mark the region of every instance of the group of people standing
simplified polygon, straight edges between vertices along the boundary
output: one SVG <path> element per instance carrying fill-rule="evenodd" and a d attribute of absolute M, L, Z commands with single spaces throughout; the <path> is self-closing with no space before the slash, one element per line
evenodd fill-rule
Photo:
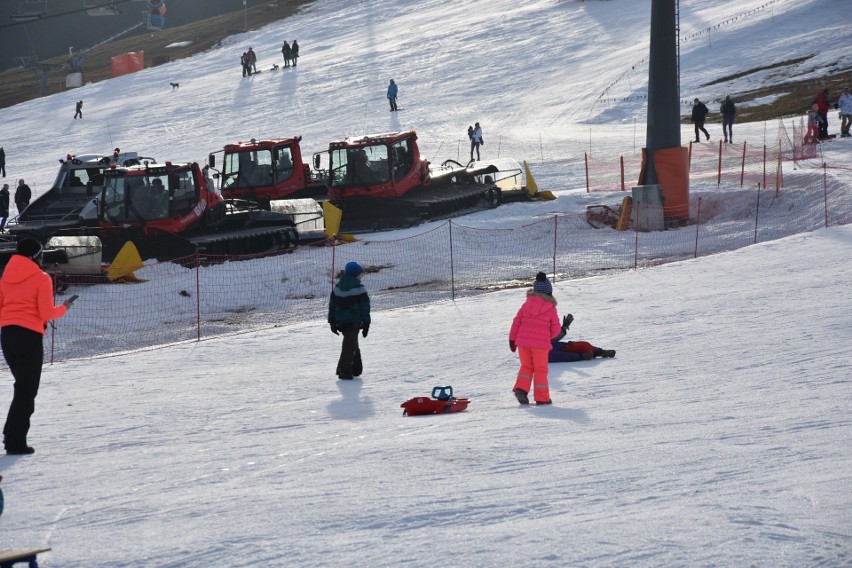
<path fill-rule="evenodd" d="M 250 47 L 241 56 L 242 75 L 243 77 L 258 73 L 257 66 L 257 56 L 252 47 Z M 284 67 L 296 66 L 299 55 L 299 46 L 296 40 L 293 40 L 292 45 L 285 40 L 282 45 L 281 52 L 284 59 Z M 274 68 L 278 67 L 276 64 Z"/>
<path fill-rule="evenodd" d="M 808 129 L 804 141 L 812 143 L 834 137 L 828 133 L 828 117 L 831 106 L 829 96 L 830 92 L 828 87 L 817 95 L 808 113 Z M 839 110 L 841 122 L 841 138 L 850 137 L 850 126 L 852 126 L 852 97 L 849 87 L 845 87 L 842 94 L 834 104 L 834 108 Z"/>
<path fill-rule="evenodd" d="M 30 187 L 26 184 L 24 179 L 19 179 L 14 198 L 17 210 L 20 214 L 29 204 L 32 197 L 32 193 Z M 6 223 L 10 215 L 10 197 L 9 184 L 4 183 L 0 192 L 0 232 L 5 230 Z"/>
<path fill-rule="evenodd" d="M 831 91 L 827 88 L 818 94 L 808 111 L 808 126 L 804 141 L 808 143 L 813 143 L 833 137 L 828 131 L 829 122 L 828 117 L 832 106 L 829 95 Z M 840 138 L 851 137 L 850 128 L 852 128 L 852 95 L 849 87 L 844 87 L 843 93 L 834 104 L 834 108 L 839 110 L 841 122 L 840 131 Z M 733 142 L 732 128 L 737 108 L 729 94 L 720 106 L 720 113 L 722 117 L 724 140 L 727 144 Z M 692 109 L 691 118 L 695 131 L 695 142 L 699 142 L 701 132 L 710 140 L 710 134 L 704 127 L 706 117 L 709 111 L 706 105 L 695 97 Z"/>
<path fill-rule="evenodd" d="M 10 215 L 10 206 L 11 196 L 8 182 L 4 183 L 0 189 L 0 233 L 5 230 L 6 223 Z M 24 179 L 19 179 L 17 187 L 15 191 L 14 200 L 19 213 L 25 209 L 30 203 L 32 196 L 32 192 L 29 186 L 26 184 Z M 6 156 L 4 147 L 0 147 L 0 175 L 5 178 L 6 176 Z"/>
<path fill-rule="evenodd" d="M 292 64 L 293 68 L 297 65 L 297 61 L 299 54 L 299 46 L 296 40 L 293 39 L 292 46 L 288 44 L 286 40 L 283 43 L 281 51 L 284 59 L 284 66 L 288 67 Z"/>
<path fill-rule="evenodd" d="M 722 117 L 724 143 L 733 143 L 733 134 L 732 129 L 736 113 L 736 106 L 729 94 L 720 105 L 720 113 Z M 704 126 L 709 109 L 698 97 L 694 99 L 691 116 L 691 121 L 694 125 L 695 135 L 695 142 L 700 142 L 700 134 L 703 133 L 708 141 L 711 136 Z"/>

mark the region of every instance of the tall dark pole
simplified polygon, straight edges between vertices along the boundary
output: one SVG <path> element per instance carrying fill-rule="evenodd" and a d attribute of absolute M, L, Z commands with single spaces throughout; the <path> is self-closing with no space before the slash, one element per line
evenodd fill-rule
<path fill-rule="evenodd" d="M 645 185 L 658 184 L 657 176 L 653 166 L 653 154 L 655 150 L 681 146 L 680 129 L 680 114 L 678 74 L 677 47 L 676 0 L 652 0 L 648 95 L 647 128 L 646 138 L 647 158 Z"/>

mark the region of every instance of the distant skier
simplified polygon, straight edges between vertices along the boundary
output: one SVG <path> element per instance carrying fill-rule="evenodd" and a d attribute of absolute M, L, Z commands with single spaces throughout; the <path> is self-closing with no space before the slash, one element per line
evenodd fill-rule
<path fill-rule="evenodd" d="M 285 40 L 282 46 L 281 50 L 284 61 L 284 66 L 289 68 L 290 64 L 291 48 L 287 41 Z"/>
<path fill-rule="evenodd" d="M 252 47 L 250 47 L 246 55 L 247 57 L 247 63 L 251 68 L 250 75 L 253 71 L 253 73 L 257 73 L 256 63 L 257 59 Z"/>
<path fill-rule="evenodd" d="M 615 350 L 608 350 L 597 347 L 585 341 L 569 341 L 565 342 L 561 341 L 565 336 L 574 318 L 572 314 L 568 314 L 563 317 L 561 330 L 559 334 L 551 340 L 552 347 L 548 355 L 548 362 L 571 362 L 583 360 L 590 360 L 596 357 L 610 358 L 615 357 Z"/>
<path fill-rule="evenodd" d="M 819 107 L 815 102 L 807 113 L 808 121 L 808 128 L 803 142 L 806 144 L 815 144 L 819 142 L 820 138 L 819 131 L 820 133 L 820 122 Z"/>
<path fill-rule="evenodd" d="M 393 79 L 390 79 L 390 81 L 387 92 L 387 97 L 389 101 L 390 105 L 390 113 L 398 110 L 397 104 L 398 88 Z"/>
<path fill-rule="evenodd" d="M 476 152 L 476 158 L 478 162 L 480 159 L 480 151 L 479 149 L 481 145 L 484 145 L 483 134 L 482 129 L 477 121 L 471 134 L 469 129 L 469 135 L 471 142 L 470 162 L 474 160 L 473 159 L 474 149 Z"/>
<path fill-rule="evenodd" d="M 334 287 L 329 300 L 328 321 L 332 332 L 336 335 L 343 334 L 343 341 L 336 371 L 337 376 L 342 380 L 351 380 L 355 377 L 360 376 L 363 368 L 358 341 L 359 330 L 363 337 L 367 337 L 371 322 L 370 311 L 370 301 L 366 289 L 361 281 L 364 270 L 357 262 L 352 261 L 345 265 L 344 272 Z"/>
<path fill-rule="evenodd" d="M 83 101 L 81 100 L 76 103 L 76 111 L 74 117 L 75 120 L 79 117 L 81 120 L 83 116 L 82 113 Z"/>
<path fill-rule="evenodd" d="M 841 96 L 838 101 L 838 105 L 840 110 L 841 124 L 841 137 L 850 137 L 850 126 L 852 126 L 852 96 L 849 87 L 845 87 Z M 0 148 L 0 152 L 2 152 L 2 148 Z"/>
<path fill-rule="evenodd" d="M 694 124 L 695 134 L 695 142 L 700 142 L 700 138 L 699 131 L 703 132 L 707 140 L 711 139 L 709 133 L 704 127 L 705 120 L 709 110 L 706 105 L 697 98 L 695 98 L 692 110 L 691 120 Z"/>
<path fill-rule="evenodd" d="M 510 351 L 519 351 L 520 365 L 513 391 L 519 403 L 523 405 L 529 404 L 528 394 L 532 387 L 537 406 L 551 404 L 548 381 L 548 355 L 552 347 L 551 340 L 558 335 L 561 329 L 556 309 L 557 302 L 552 293 L 552 286 L 545 273 L 539 272 L 536 276 L 532 289 L 528 290 L 526 300 L 515 316 L 510 330 L 509 339 Z"/>
<path fill-rule="evenodd" d="M 10 198 L 9 185 L 4 183 L 1 190 L 0 188 L 0 232 L 3 232 L 7 220 L 9 216 Z"/>
<path fill-rule="evenodd" d="M 17 186 L 14 198 L 17 209 L 19 214 L 27 207 L 31 199 L 31 188 L 26 184 L 24 179 L 20 179 Z"/>
<path fill-rule="evenodd" d="M 292 65 L 294 68 L 297 64 L 297 60 L 299 56 L 299 46 L 296 40 L 293 40 L 290 53 L 291 57 Z"/>
<path fill-rule="evenodd" d="M 817 97 L 816 102 L 818 106 L 819 121 L 819 134 L 820 140 L 828 139 L 828 113 L 830 108 L 829 97 L 829 89 L 825 88 Z"/>
<path fill-rule="evenodd" d="M 247 52 L 243 52 L 240 59 L 241 64 L 242 68 L 242 76 L 245 77 L 248 75 L 251 75 L 251 68 L 248 61 L 248 56 Z"/>
<path fill-rule="evenodd" d="M 720 107 L 720 111 L 722 115 L 724 142 L 729 143 L 727 142 L 733 143 L 732 134 L 732 125 L 733 125 L 736 112 L 736 108 L 734 103 L 732 100 L 730 95 L 727 95 Z"/>

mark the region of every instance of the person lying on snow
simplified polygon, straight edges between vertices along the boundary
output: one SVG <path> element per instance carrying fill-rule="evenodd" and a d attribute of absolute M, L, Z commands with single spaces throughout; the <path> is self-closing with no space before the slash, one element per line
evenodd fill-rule
<path fill-rule="evenodd" d="M 574 319 L 572 314 L 568 314 L 563 317 L 561 331 L 558 335 L 551 340 L 552 348 L 548 355 L 548 362 L 573 362 L 583 360 L 590 360 L 596 357 L 609 358 L 615 357 L 616 351 L 604 349 L 597 347 L 586 341 L 569 341 L 565 342 L 561 341 L 565 336 L 570 325 Z"/>

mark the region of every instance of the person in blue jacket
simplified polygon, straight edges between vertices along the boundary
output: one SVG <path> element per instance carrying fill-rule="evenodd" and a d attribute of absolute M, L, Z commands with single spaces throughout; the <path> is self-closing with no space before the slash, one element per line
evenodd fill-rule
<path fill-rule="evenodd" d="M 398 88 L 393 79 L 390 79 L 389 87 L 387 91 L 387 97 L 390 103 L 390 111 L 393 112 L 398 110 L 397 104 Z"/>
<path fill-rule="evenodd" d="M 568 314 L 563 317 L 561 332 L 551 340 L 552 348 L 548 355 L 548 362 L 573 362 L 583 360 L 591 360 L 596 357 L 609 358 L 615 357 L 616 351 L 604 349 L 597 347 L 586 341 L 569 341 L 565 342 L 561 341 L 565 336 L 570 325 L 574 318 L 572 314 Z"/>
<path fill-rule="evenodd" d="M 360 376 L 363 368 L 359 346 L 358 334 L 360 330 L 363 337 L 367 337 L 371 321 L 370 312 L 370 301 L 366 289 L 360 281 L 365 270 L 356 262 L 352 261 L 346 264 L 342 275 L 334 287 L 329 300 L 328 321 L 331 331 L 336 335 L 343 334 L 341 353 L 338 361 L 336 373 L 340 380 L 351 380 L 356 376 Z"/>

